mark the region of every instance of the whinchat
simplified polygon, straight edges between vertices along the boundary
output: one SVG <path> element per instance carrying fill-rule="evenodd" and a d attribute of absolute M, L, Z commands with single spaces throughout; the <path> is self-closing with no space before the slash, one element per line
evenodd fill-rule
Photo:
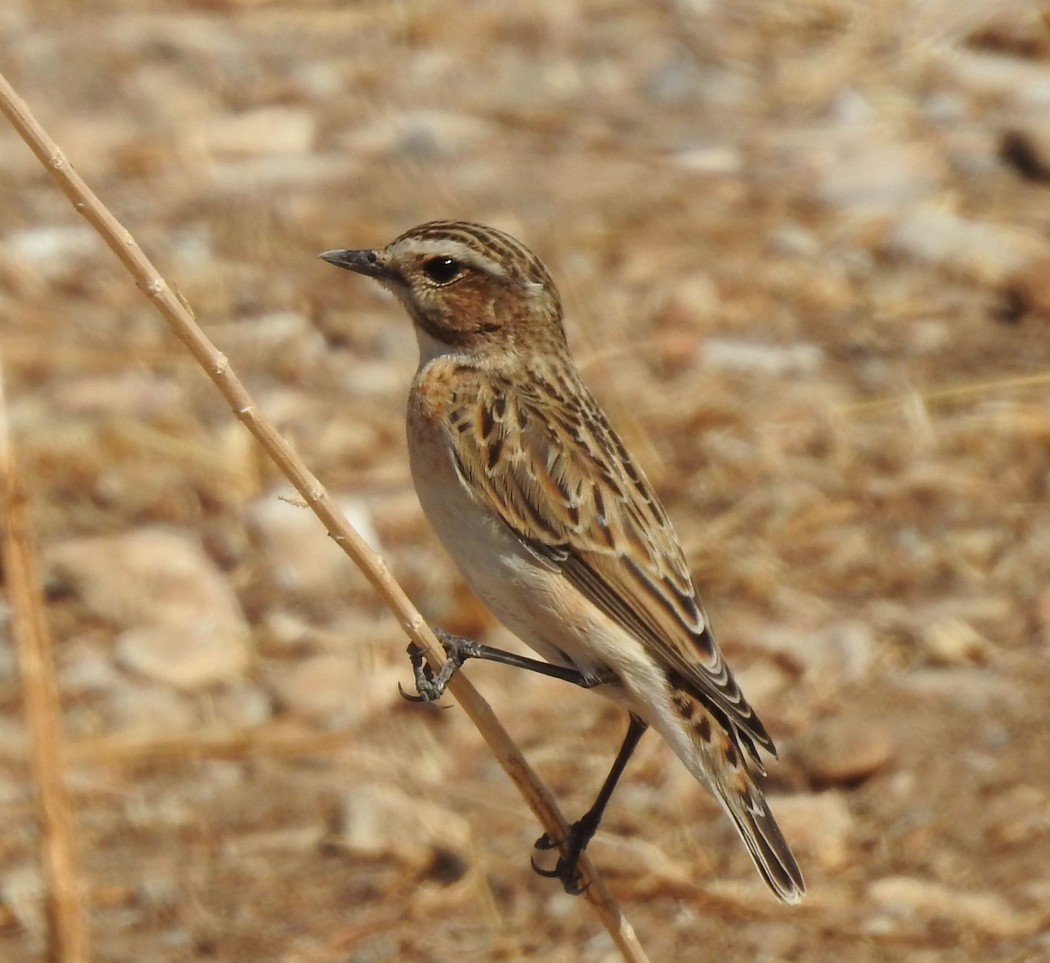
<path fill-rule="evenodd" d="M 567 679 L 608 696 L 630 712 L 629 733 L 594 807 L 574 825 L 566 852 L 554 872 L 572 892 L 577 860 L 594 832 L 625 763 L 645 729 L 651 725 L 729 814 L 762 878 L 781 901 L 797 903 L 806 889 L 802 875 L 755 778 L 764 772 L 759 748 L 775 756 L 774 743 L 737 684 L 713 636 L 678 539 L 652 487 L 583 382 L 568 350 L 559 294 L 545 265 L 517 240 L 498 230 L 469 222 L 439 221 L 416 226 L 379 250 L 329 250 L 322 259 L 377 280 L 399 299 L 414 323 L 421 358 L 408 400 L 407 433 L 412 476 L 424 513 L 467 582 L 503 623 L 546 661 L 531 660 L 443 635 L 454 668 L 469 657 L 494 658 Z M 416 672 L 426 698 L 439 694 L 448 674 L 427 692 L 428 677 Z M 545 836 L 536 845 L 553 848 Z"/>

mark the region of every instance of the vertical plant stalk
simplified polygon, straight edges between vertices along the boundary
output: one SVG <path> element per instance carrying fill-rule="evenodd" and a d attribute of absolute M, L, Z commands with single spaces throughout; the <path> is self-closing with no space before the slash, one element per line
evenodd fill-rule
<path fill-rule="evenodd" d="M 64 741 L 51 638 L 46 618 L 37 560 L 26 512 L 26 495 L 8 435 L 6 411 L 0 379 L 0 487 L 3 503 L 2 561 L 23 698 L 23 709 L 29 736 L 30 766 L 37 792 L 35 801 L 39 827 L 41 856 L 46 884 L 46 958 L 49 963 L 88 963 L 90 951 L 84 887 L 78 864 L 74 810 L 64 779 Z"/>

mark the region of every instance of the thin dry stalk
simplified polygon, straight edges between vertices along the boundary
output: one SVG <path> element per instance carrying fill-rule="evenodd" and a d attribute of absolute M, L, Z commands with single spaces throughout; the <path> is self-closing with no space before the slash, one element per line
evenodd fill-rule
<path fill-rule="evenodd" d="M 387 568 L 345 518 L 321 484 L 300 461 L 289 444 L 257 409 L 254 401 L 231 370 L 227 358 L 214 347 L 195 322 L 189 307 L 173 292 L 127 231 L 95 196 L 4 77 L 0 73 L 0 108 L 72 203 L 111 248 L 134 279 L 215 384 L 235 414 L 244 423 L 326 527 L 329 534 L 351 558 L 396 617 L 408 636 L 424 649 L 428 663 L 437 671 L 444 662 L 442 650 L 431 630 Z M 449 688 L 551 838 L 565 840 L 569 827 L 546 786 L 539 780 L 488 705 L 462 673 L 455 675 Z M 579 862 L 586 897 L 609 932 L 625 960 L 641 963 L 648 960 L 629 922 L 625 918 L 587 856 Z"/>
<path fill-rule="evenodd" d="M 26 512 L 25 490 L 9 442 L 2 386 L 0 381 L 0 486 L 3 496 L 2 558 L 11 616 L 11 629 L 17 655 L 23 694 L 24 713 L 30 737 L 30 764 L 37 790 L 36 807 L 40 829 L 40 844 L 46 884 L 46 915 L 48 922 L 45 956 L 49 963 L 86 963 L 89 959 L 89 932 L 85 909 L 85 894 L 77 857 L 76 830 L 72 801 L 64 782 L 64 742 L 51 639 L 46 619 L 37 562 Z"/>
<path fill-rule="evenodd" d="M 943 388 L 927 389 L 914 396 L 925 405 L 946 404 L 965 401 L 971 398 L 984 396 L 1001 391 L 1016 391 L 1031 387 L 1043 387 L 1050 382 L 1050 373 L 1043 372 L 1037 374 L 1006 377 L 965 383 Z M 908 396 L 899 395 L 890 397 L 878 398 L 843 405 L 840 410 L 852 415 L 878 414 L 890 410 L 899 409 Z"/>

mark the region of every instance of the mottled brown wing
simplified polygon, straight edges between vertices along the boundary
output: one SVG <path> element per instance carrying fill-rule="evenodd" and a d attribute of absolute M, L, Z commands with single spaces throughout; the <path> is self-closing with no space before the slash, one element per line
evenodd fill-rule
<path fill-rule="evenodd" d="M 543 374 L 535 373 L 525 388 L 477 371 L 473 379 L 461 369 L 454 403 L 446 411 L 446 426 L 457 469 L 476 495 L 493 509 L 530 550 L 559 569 L 589 599 L 639 640 L 668 672 L 673 682 L 691 692 L 733 728 L 775 754 L 773 743 L 737 685 L 709 629 L 677 538 L 652 488 L 573 370 L 545 368 Z M 753 745 L 745 738 L 755 762 L 759 761 Z"/>

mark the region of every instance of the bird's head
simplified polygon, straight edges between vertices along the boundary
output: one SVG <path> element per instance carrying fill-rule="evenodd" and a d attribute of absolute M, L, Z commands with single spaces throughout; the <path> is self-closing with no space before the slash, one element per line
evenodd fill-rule
<path fill-rule="evenodd" d="M 398 297 L 415 323 L 425 353 L 453 350 L 491 351 L 528 350 L 565 350 L 560 297 L 544 264 L 515 238 L 493 228 L 462 221 L 435 221 L 412 228 L 381 249 L 333 250 L 319 256 L 330 263 L 376 279 Z"/>

